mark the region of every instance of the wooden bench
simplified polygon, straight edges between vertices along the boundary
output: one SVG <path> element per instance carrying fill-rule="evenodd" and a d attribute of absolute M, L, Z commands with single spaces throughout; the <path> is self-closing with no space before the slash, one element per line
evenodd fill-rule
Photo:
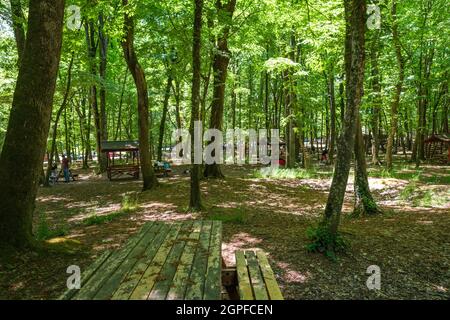
<path fill-rule="evenodd" d="M 240 300 L 284 300 L 281 292 L 269 263 L 266 255 L 260 251 L 236 251 L 236 265 L 238 285 Z"/>
<path fill-rule="evenodd" d="M 115 178 L 119 177 L 123 175 L 127 175 L 132 177 L 136 179 L 139 179 L 140 173 L 140 167 L 137 165 L 123 165 L 121 166 L 111 166 L 107 168 L 107 175 L 109 180 L 112 181 L 114 177 Z"/>
<path fill-rule="evenodd" d="M 108 251 L 101 255 L 87 270 L 82 270 L 80 290 L 68 290 L 59 299 L 91 300 L 220 300 L 222 287 L 221 278 L 222 269 L 221 248 L 222 224 L 218 221 L 190 221 L 179 223 L 170 224 L 159 222 L 150 222 L 144 225 L 139 233 L 130 239 L 122 249 L 112 252 Z"/>

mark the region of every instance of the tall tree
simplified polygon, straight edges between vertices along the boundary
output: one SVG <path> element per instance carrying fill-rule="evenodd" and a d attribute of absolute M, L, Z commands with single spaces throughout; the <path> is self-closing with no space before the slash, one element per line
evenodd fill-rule
<path fill-rule="evenodd" d="M 149 110 L 148 89 L 144 70 L 138 61 L 134 46 L 134 30 L 135 26 L 134 19 L 129 11 L 128 4 L 128 0 L 122 0 L 122 3 L 125 8 L 124 21 L 124 30 L 125 36 L 122 42 L 122 46 L 126 62 L 135 82 L 138 99 L 138 113 L 139 133 L 140 155 L 141 168 L 143 179 L 143 191 L 152 189 L 158 185 L 158 182 L 151 163 L 152 160 L 149 136 Z"/>
<path fill-rule="evenodd" d="M 18 52 L 19 60 L 19 66 L 23 55 L 25 44 L 25 39 L 26 41 L 24 22 L 25 24 L 25 19 L 22 7 L 21 0 L 10 0 L 12 18 L 14 34 L 16 42 Z"/>
<path fill-rule="evenodd" d="M 64 0 L 30 0 L 27 37 L 14 94 L 8 127 L 0 159 L 0 243 L 20 247 L 30 246 L 33 242 L 32 231 L 32 218 L 34 209 L 39 177 L 42 171 L 42 166 L 50 124 L 57 75 L 61 52 L 64 5 Z"/>
<path fill-rule="evenodd" d="M 215 6 L 217 11 L 220 31 L 213 57 L 213 64 L 214 84 L 212 106 L 210 125 L 210 129 L 215 129 L 222 130 L 225 99 L 225 89 L 231 53 L 228 47 L 228 39 L 233 16 L 236 6 L 236 0 L 228 0 L 228 4 L 223 0 L 216 0 Z M 224 176 L 220 167 L 220 164 L 215 163 L 213 164 L 208 164 L 205 166 L 204 177 L 223 178 Z"/>
<path fill-rule="evenodd" d="M 370 48 L 371 75 L 372 97 L 372 114 L 371 121 L 373 141 L 372 142 L 372 162 L 375 166 L 380 164 L 379 156 L 380 142 L 380 114 L 382 106 L 382 97 L 379 65 L 378 61 L 380 40 L 380 30 L 375 30 L 373 36 Z"/>
<path fill-rule="evenodd" d="M 356 125 L 363 92 L 363 84 L 365 64 L 365 30 L 366 2 L 359 0 L 344 0 L 346 26 L 345 49 L 346 98 L 345 120 L 337 154 L 334 174 L 322 224 L 318 227 L 324 232 L 320 232 L 321 240 L 326 246 L 327 252 L 334 253 L 336 249 L 338 233 L 338 229 L 351 163 L 351 157 L 353 153 L 355 141 Z"/>
<path fill-rule="evenodd" d="M 200 110 L 200 95 L 201 73 L 201 45 L 202 23 L 203 0 L 194 0 L 195 7 L 194 12 L 193 44 L 192 62 L 193 70 L 191 101 L 191 109 L 192 107 L 191 116 L 190 128 L 191 138 L 191 150 L 192 154 L 191 159 L 194 159 L 195 142 L 194 139 L 194 131 L 196 121 L 201 121 Z M 200 169 L 201 165 L 194 162 L 192 166 L 190 184 L 190 210 L 194 211 L 198 211 L 202 209 L 200 185 Z"/>
<path fill-rule="evenodd" d="M 99 46 L 100 58 L 99 69 L 99 73 L 101 80 L 99 95 L 100 97 L 100 136 L 102 141 L 108 140 L 108 128 L 106 108 L 106 77 L 107 67 L 108 59 L 107 61 L 109 37 L 105 34 L 104 25 L 104 15 L 102 11 L 99 15 L 99 26 L 98 30 Z M 98 159 L 99 159 L 100 171 L 102 173 L 106 171 L 107 161 L 105 153 L 100 153 Z"/>
<path fill-rule="evenodd" d="M 398 79 L 396 84 L 396 88 L 395 92 L 394 97 L 391 103 L 391 116 L 390 133 L 388 139 L 386 154 L 386 163 L 388 170 L 392 169 L 393 163 L 393 152 L 394 140 L 397 132 L 398 120 L 398 112 L 400 101 L 401 94 L 403 89 L 404 77 L 404 68 L 405 64 L 404 59 L 402 53 L 402 48 L 399 35 L 397 17 L 397 4 L 396 0 L 393 0 L 391 9 L 392 25 L 392 30 L 394 45 L 396 56 L 398 68 Z"/>
<path fill-rule="evenodd" d="M 355 171 L 354 192 L 355 196 L 354 213 L 353 211 L 354 216 L 373 215 L 381 212 L 378 207 L 371 193 L 368 180 L 367 167 L 365 153 L 365 144 L 363 136 L 360 116 L 358 113 L 356 126 L 355 149 Z"/>

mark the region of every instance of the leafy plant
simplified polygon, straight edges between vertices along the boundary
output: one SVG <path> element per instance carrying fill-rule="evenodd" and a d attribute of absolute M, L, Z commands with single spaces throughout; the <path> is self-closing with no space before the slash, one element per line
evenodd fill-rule
<path fill-rule="evenodd" d="M 53 238 L 67 236 L 68 232 L 66 228 L 61 228 L 53 229 L 53 230 L 49 227 L 46 214 L 44 213 L 40 213 L 38 223 L 36 230 L 35 238 L 39 241 L 44 241 Z"/>
<path fill-rule="evenodd" d="M 336 260 L 336 253 L 345 251 L 349 246 L 349 242 L 338 233 L 336 236 L 331 235 L 326 228 L 320 225 L 316 227 L 309 227 L 306 232 L 307 237 L 311 242 L 306 245 L 306 249 L 310 252 L 318 252 L 323 253 L 329 258 L 334 261 Z"/>

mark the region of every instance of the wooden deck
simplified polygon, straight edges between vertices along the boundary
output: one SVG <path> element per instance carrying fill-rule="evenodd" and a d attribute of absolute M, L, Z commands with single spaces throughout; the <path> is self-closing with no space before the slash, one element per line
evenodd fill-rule
<path fill-rule="evenodd" d="M 87 270 L 82 270 L 81 290 L 68 290 L 61 298 L 65 299 L 88 300 L 108 300 L 112 299 L 129 300 L 220 300 L 222 285 L 221 279 L 222 269 L 221 252 L 222 230 L 221 221 L 192 221 L 172 224 L 157 222 L 151 222 L 144 225 L 139 233 L 132 237 L 120 251 L 106 252 L 99 258 Z"/>

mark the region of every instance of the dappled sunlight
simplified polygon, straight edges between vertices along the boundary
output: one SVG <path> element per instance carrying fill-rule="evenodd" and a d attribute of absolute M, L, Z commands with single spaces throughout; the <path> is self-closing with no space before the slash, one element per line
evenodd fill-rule
<path fill-rule="evenodd" d="M 282 276 L 283 280 L 287 283 L 298 284 L 303 284 L 307 282 L 312 276 L 310 272 L 306 272 L 304 273 L 291 269 L 292 268 L 289 264 L 282 262 L 278 262 L 277 265 L 282 271 Z"/>
<path fill-rule="evenodd" d="M 240 232 L 232 236 L 232 238 L 227 242 L 222 242 L 222 255 L 224 260 L 227 265 L 235 265 L 236 261 L 235 260 L 235 254 L 236 250 L 246 249 L 251 250 L 262 250 L 257 245 L 262 243 L 263 240 L 254 237 L 249 234 L 244 232 Z"/>

